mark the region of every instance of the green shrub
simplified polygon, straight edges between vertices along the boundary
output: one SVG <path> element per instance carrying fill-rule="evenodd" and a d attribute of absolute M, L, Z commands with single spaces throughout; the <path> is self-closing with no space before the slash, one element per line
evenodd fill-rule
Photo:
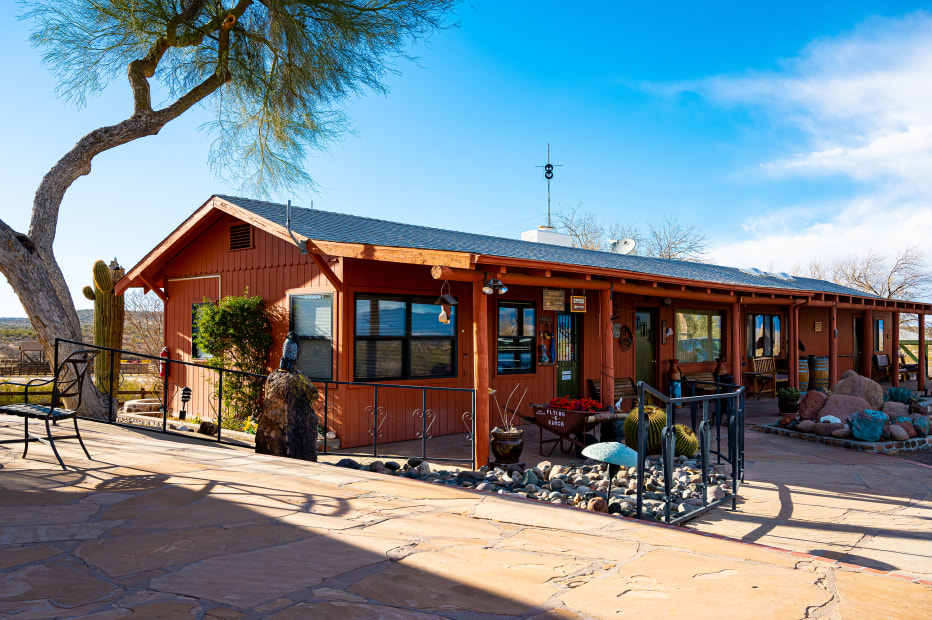
<path fill-rule="evenodd" d="M 784 387 L 776 390 L 776 396 L 778 399 L 789 400 L 797 400 L 800 396 L 800 391 L 793 387 Z"/>
<path fill-rule="evenodd" d="M 271 323 L 263 298 L 258 296 L 249 297 L 247 288 L 242 296 L 227 296 L 214 305 L 207 300 L 197 310 L 197 347 L 212 357 L 206 363 L 213 368 L 230 368 L 245 372 L 265 375 L 267 357 L 273 342 L 271 334 Z M 246 418 L 260 414 L 264 377 L 251 377 L 224 372 L 222 401 L 223 411 L 223 428 L 233 429 L 233 425 L 240 426 L 234 430 L 241 430 Z M 215 389 L 219 390 L 219 380 L 214 379 Z"/>
<path fill-rule="evenodd" d="M 892 387 L 884 393 L 884 402 L 888 402 L 890 401 L 908 404 L 916 399 L 911 389 L 900 387 Z"/>

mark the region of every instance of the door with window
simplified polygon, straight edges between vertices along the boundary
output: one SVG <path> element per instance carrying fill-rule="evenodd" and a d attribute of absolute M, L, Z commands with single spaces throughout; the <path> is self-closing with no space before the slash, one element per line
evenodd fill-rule
<path fill-rule="evenodd" d="M 557 374 L 556 381 L 557 396 L 575 398 L 579 398 L 580 394 L 581 358 L 581 330 L 580 315 L 572 313 L 557 313 L 556 318 L 556 370 Z"/>
<path fill-rule="evenodd" d="M 653 387 L 658 387 L 657 376 L 657 341 L 656 336 L 657 310 L 648 308 L 636 308 L 635 333 L 636 381 L 645 383 Z"/>

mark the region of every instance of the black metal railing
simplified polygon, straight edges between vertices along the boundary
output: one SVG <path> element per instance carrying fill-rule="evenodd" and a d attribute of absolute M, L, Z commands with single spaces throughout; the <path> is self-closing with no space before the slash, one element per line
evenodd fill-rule
<path fill-rule="evenodd" d="M 348 386 L 354 388 L 367 388 L 372 390 L 371 404 L 366 406 L 367 413 L 371 419 L 369 432 L 373 440 L 371 454 L 340 451 L 341 456 L 378 456 L 382 428 L 386 419 L 395 414 L 387 411 L 380 404 L 380 391 L 396 389 L 410 391 L 420 391 L 420 408 L 415 408 L 411 415 L 421 420 L 421 429 L 416 434 L 421 446 L 420 457 L 426 459 L 428 450 L 427 441 L 433 437 L 432 425 L 437 413 L 427 407 L 429 394 L 454 392 L 467 394 L 469 406 L 461 418 L 470 443 L 470 459 L 441 457 L 433 457 L 441 460 L 459 462 L 470 462 L 475 470 L 475 418 L 476 398 L 475 389 L 333 381 L 310 379 L 323 396 L 323 401 L 318 403 L 322 408 L 323 432 L 323 453 L 329 453 L 327 433 L 330 429 L 330 422 L 333 405 L 330 397 L 335 386 Z M 224 377 L 232 375 L 265 380 L 268 376 L 194 362 L 105 347 L 66 339 L 55 339 L 55 360 L 59 359 L 59 348 L 75 346 L 101 351 L 109 361 L 109 377 L 107 393 L 107 422 L 118 425 L 139 428 L 138 424 L 118 422 L 115 410 L 119 405 L 114 369 L 117 355 L 130 355 L 141 360 L 149 360 L 155 364 L 164 364 L 165 369 L 161 389 L 161 433 L 192 437 L 189 433 L 173 432 L 168 425 L 168 418 L 172 410 L 169 395 L 173 366 L 195 367 L 202 372 L 216 373 L 216 378 L 207 380 L 213 382 L 214 388 L 210 399 L 216 405 L 212 413 L 216 416 L 217 432 L 216 438 L 197 435 L 192 435 L 198 439 L 209 440 L 222 443 Z M 180 391 L 179 385 L 174 385 L 176 391 Z"/>
<path fill-rule="evenodd" d="M 666 413 L 666 422 L 661 437 L 661 460 L 663 472 L 664 491 L 662 498 L 664 505 L 664 522 L 672 524 L 678 524 L 696 517 L 725 502 L 731 501 L 733 510 L 737 510 L 737 499 L 740 482 L 744 480 L 744 428 L 745 388 L 732 384 L 717 384 L 719 393 L 670 397 L 641 382 L 637 385 L 638 395 L 638 405 L 637 518 L 644 519 L 644 498 L 646 479 L 646 457 L 648 445 L 648 423 L 644 414 L 644 405 L 648 396 L 661 403 Z M 688 405 L 693 412 L 695 407 L 701 409 L 701 422 L 696 411 L 693 425 L 699 440 L 699 454 L 701 506 L 671 519 L 671 507 L 673 503 L 673 477 L 675 442 L 674 426 L 677 407 Z M 712 470 L 711 458 L 713 454 L 731 466 L 731 494 L 717 500 L 710 501 L 708 495 Z M 723 414 L 727 419 L 727 453 L 722 453 L 721 446 L 720 428 Z M 719 430 L 717 450 L 712 450 L 711 420 Z M 714 410 L 710 412 L 710 405 L 714 405 Z"/>

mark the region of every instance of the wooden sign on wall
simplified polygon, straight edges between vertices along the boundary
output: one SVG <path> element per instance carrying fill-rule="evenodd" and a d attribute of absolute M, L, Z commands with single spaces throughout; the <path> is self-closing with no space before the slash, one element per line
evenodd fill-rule
<path fill-rule="evenodd" d="M 586 297 L 583 295 L 572 295 L 570 298 L 571 312 L 586 312 Z"/>
<path fill-rule="evenodd" d="M 548 311 L 554 311 L 563 312 L 565 309 L 565 291 L 561 289 L 545 289 L 543 291 L 543 310 Z"/>

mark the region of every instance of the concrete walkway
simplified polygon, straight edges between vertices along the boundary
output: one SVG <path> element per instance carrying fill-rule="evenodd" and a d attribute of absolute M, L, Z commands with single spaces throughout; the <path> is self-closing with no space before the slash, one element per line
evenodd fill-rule
<path fill-rule="evenodd" d="M 245 450 L 84 422 L 92 462 L 81 458 L 73 442 L 62 442 L 65 460 L 76 468 L 62 473 L 46 446 L 33 445 L 27 460 L 5 446 L 0 452 L 0 615 L 21 618 L 81 617 L 314 618 L 640 618 L 681 614 L 692 619 L 719 617 L 729 611 L 743 618 L 927 618 L 932 600 L 932 583 L 878 574 L 835 562 L 635 521 L 316 464 L 256 455 Z M 724 532 L 741 531 L 762 540 L 774 534 L 761 523 L 770 494 L 792 498 L 792 517 L 817 523 L 822 512 L 800 508 L 828 491 L 755 479 L 753 496 L 741 506 L 745 519 L 714 512 L 701 527 Z M 870 526 L 854 518 L 871 500 L 853 489 L 834 516 L 819 532 L 851 531 Z M 916 510 L 891 492 L 884 501 L 885 532 L 894 533 Z M 754 473 L 780 461 L 776 449 L 754 459 Z M 22 430 L 15 421 L 0 420 L 0 437 L 7 438 Z M 882 485 L 883 469 L 857 470 L 873 484 Z M 843 482 L 826 456 L 833 484 Z M 916 566 L 929 573 L 928 556 Z"/>

